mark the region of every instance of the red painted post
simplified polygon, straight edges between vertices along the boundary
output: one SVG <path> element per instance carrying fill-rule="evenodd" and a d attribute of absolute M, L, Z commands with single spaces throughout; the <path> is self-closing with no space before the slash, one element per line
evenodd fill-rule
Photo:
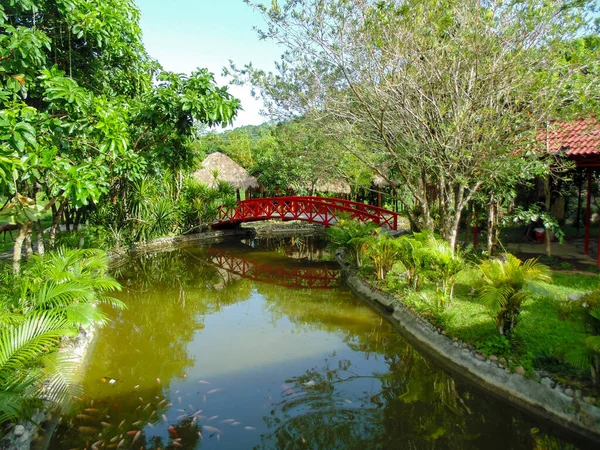
<path fill-rule="evenodd" d="M 396 214 L 394 214 L 394 219 L 393 224 L 394 222 L 394 228 L 392 229 L 397 230 L 398 230 L 398 215 Z"/>
<path fill-rule="evenodd" d="M 590 234 L 591 212 L 591 194 L 592 180 L 591 169 L 588 168 L 588 184 L 587 189 L 586 212 L 585 230 L 584 247 L 584 254 L 589 256 L 589 244 Z"/>
<path fill-rule="evenodd" d="M 597 251 L 597 267 L 600 268 L 600 222 L 599 220 L 598 232 L 598 236 Z"/>

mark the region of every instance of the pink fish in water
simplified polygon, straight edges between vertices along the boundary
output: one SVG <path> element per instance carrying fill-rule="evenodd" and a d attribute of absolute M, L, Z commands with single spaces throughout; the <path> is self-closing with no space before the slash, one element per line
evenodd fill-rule
<path fill-rule="evenodd" d="M 132 441 L 132 444 L 136 442 L 140 436 L 141 434 L 141 430 L 137 432 L 134 437 Z"/>
<path fill-rule="evenodd" d="M 199 380 L 198 383 L 203 384 L 211 384 L 207 381 L 203 380 Z"/>
<path fill-rule="evenodd" d="M 214 415 L 207 419 L 207 421 L 211 421 L 218 418 L 218 415 Z"/>
<path fill-rule="evenodd" d="M 220 422 L 221 423 L 231 423 L 235 422 L 235 419 L 227 419 Z"/>
<path fill-rule="evenodd" d="M 217 389 L 213 389 L 207 392 L 208 395 L 213 394 L 219 392 L 223 390 L 222 388 L 215 388 Z"/>
<path fill-rule="evenodd" d="M 168 421 L 167 416 L 165 414 L 161 414 L 163 415 L 161 416 L 163 420 L 163 422 L 167 423 Z"/>
<path fill-rule="evenodd" d="M 221 430 L 218 429 L 218 428 L 207 425 L 204 425 L 203 428 L 204 429 L 208 431 L 213 433 L 222 434 Z"/>
<path fill-rule="evenodd" d="M 246 430 L 251 431 L 257 430 L 256 429 L 255 427 L 247 426 L 243 428 Z"/>
<path fill-rule="evenodd" d="M 203 439 L 203 436 L 201 432 L 198 432 L 198 437 L 201 439 Z"/>
<path fill-rule="evenodd" d="M 236 426 L 241 424 L 241 422 L 237 421 L 234 422 L 230 424 L 233 426 Z"/>

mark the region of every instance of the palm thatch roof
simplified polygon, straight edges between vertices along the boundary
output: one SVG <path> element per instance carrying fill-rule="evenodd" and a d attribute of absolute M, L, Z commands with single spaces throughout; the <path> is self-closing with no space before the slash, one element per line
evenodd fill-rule
<path fill-rule="evenodd" d="M 226 155 L 221 153 L 212 153 L 205 158 L 201 165 L 200 169 L 196 171 L 193 175 L 196 180 L 209 186 L 215 188 L 219 181 L 230 183 L 236 189 L 253 189 L 259 187 L 258 181 L 243 168 L 237 164 L 230 158 Z M 217 174 L 216 179 L 214 175 L 215 170 Z"/>
<path fill-rule="evenodd" d="M 313 191 L 326 193 L 349 194 L 351 193 L 351 188 L 349 184 L 344 181 L 340 180 L 330 180 L 328 181 L 318 180 L 313 183 L 299 184 L 290 184 L 288 188 L 295 189 L 301 188 L 299 189 L 313 190 Z"/>
<path fill-rule="evenodd" d="M 342 194 L 351 194 L 351 188 L 349 184 L 344 181 L 340 180 L 334 180 L 322 181 L 320 180 L 315 183 L 314 187 L 314 191 L 335 193 Z"/>

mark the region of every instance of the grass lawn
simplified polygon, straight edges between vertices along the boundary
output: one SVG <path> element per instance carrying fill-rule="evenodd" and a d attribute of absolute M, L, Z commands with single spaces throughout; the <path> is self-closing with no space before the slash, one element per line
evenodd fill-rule
<path fill-rule="evenodd" d="M 568 299 L 568 294 L 579 293 L 583 294 L 598 287 L 599 277 L 588 273 L 553 271 L 553 283 L 536 292 L 524 304 L 511 344 L 503 347 L 497 345 L 499 338 L 494 322 L 494 316 L 487 307 L 479 302 L 476 294 L 471 286 L 476 285 L 479 275 L 477 269 L 471 268 L 460 273 L 457 278 L 454 299 L 442 306 L 439 301 L 440 298 L 433 284 L 426 284 L 417 292 L 407 288 L 399 292 L 397 286 L 384 288 L 387 292 L 395 291 L 398 298 L 429 319 L 433 324 L 446 330 L 449 337 L 455 337 L 463 341 L 474 345 L 486 353 L 493 353 L 500 357 L 505 357 L 529 369 L 543 369 L 554 373 L 556 379 L 570 379 L 576 385 L 583 381 L 587 381 L 588 371 L 572 367 L 560 362 L 556 356 L 560 349 L 567 348 L 585 337 L 585 331 L 580 313 L 574 306 L 574 302 Z"/>

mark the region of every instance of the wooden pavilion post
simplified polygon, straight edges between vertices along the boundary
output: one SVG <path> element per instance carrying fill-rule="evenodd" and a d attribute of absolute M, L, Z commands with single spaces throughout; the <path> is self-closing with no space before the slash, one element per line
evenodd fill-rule
<path fill-rule="evenodd" d="M 381 188 L 378 187 L 377 196 L 378 194 L 378 207 L 381 208 L 382 206 L 382 195 Z"/>
<path fill-rule="evenodd" d="M 587 171 L 588 178 L 587 189 L 586 212 L 585 227 L 584 250 L 584 255 L 589 255 L 589 244 L 590 234 L 591 212 L 591 197 L 592 177 L 591 170 L 589 167 Z"/>
<path fill-rule="evenodd" d="M 597 252 L 597 267 L 600 268 L 600 222 L 599 220 L 598 233 Z"/>
<path fill-rule="evenodd" d="M 580 174 L 578 182 L 578 197 L 577 210 L 576 221 L 577 237 L 579 237 L 580 228 L 581 216 L 582 197 L 583 177 L 582 171 L 580 171 Z"/>

